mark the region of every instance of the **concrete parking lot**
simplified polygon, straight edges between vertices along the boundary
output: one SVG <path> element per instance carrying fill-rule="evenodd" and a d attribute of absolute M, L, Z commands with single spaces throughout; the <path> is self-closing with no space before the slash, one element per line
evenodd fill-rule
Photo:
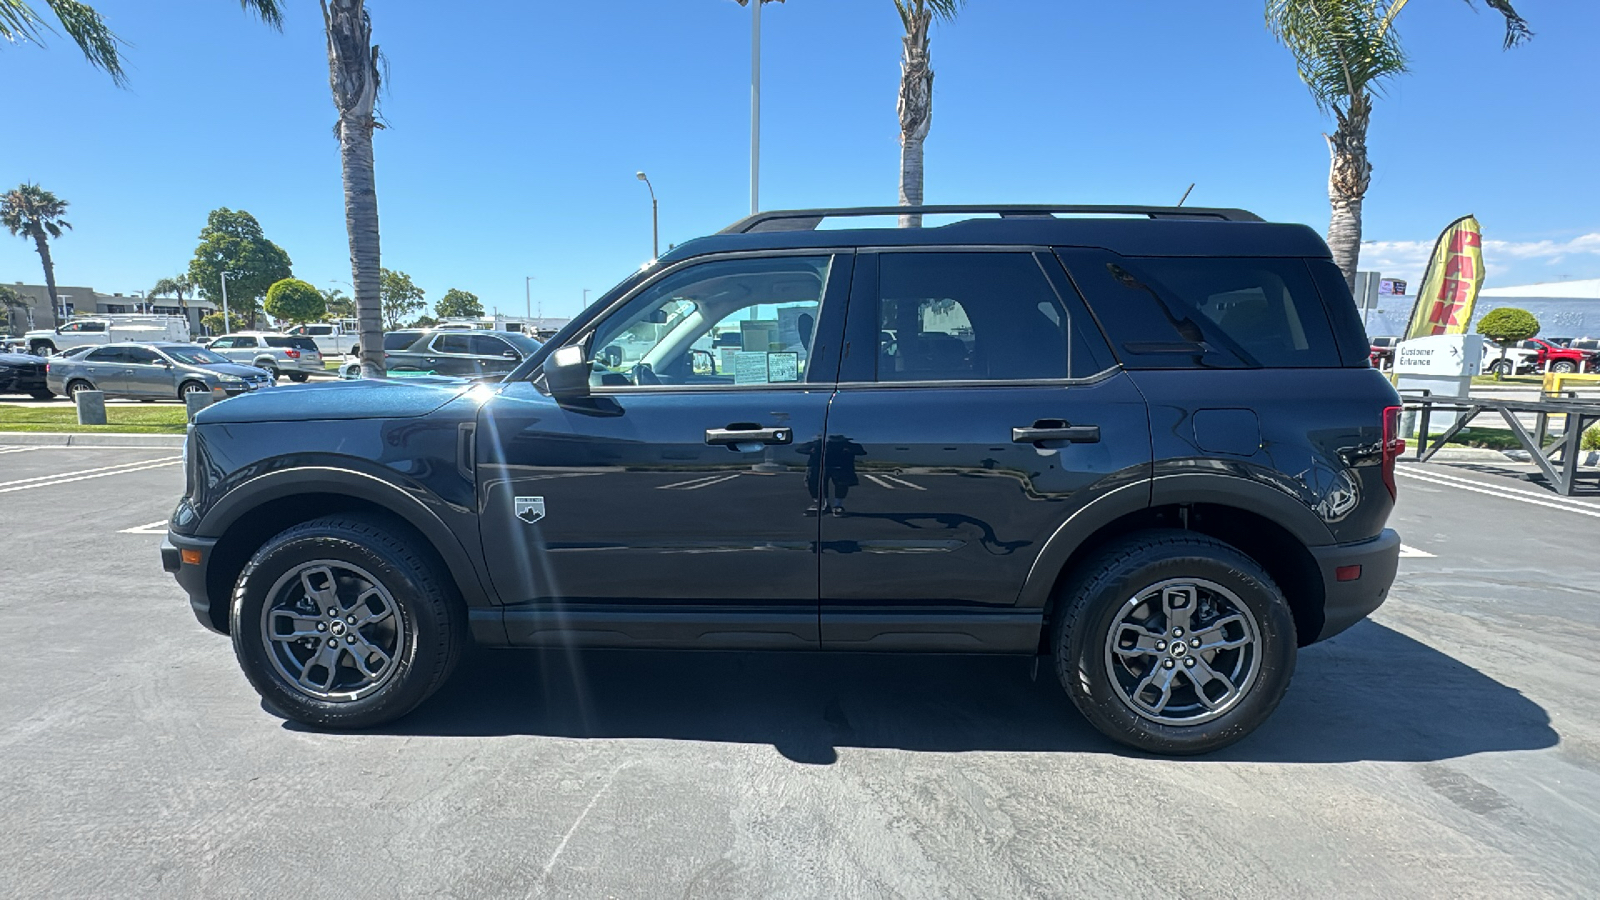
<path fill-rule="evenodd" d="M 1393 598 L 1372 620 L 1301 654 L 1297 677 L 1277 715 L 1251 738 L 1211 758 L 1147 758 L 1100 739 L 1048 677 L 1015 660 L 893 657 L 479 653 L 419 712 L 381 733 L 316 734 L 263 713 L 223 639 L 202 630 L 156 556 L 161 525 L 182 487 L 176 449 L 5 448 L 0 440 L 0 798 L 0 894 L 12 896 L 564 896 L 569 897 L 1592 896 L 1600 882 L 1600 769 L 1600 489 L 1558 498 L 1507 466 L 1404 465 L 1396 524 L 1409 548 Z"/>

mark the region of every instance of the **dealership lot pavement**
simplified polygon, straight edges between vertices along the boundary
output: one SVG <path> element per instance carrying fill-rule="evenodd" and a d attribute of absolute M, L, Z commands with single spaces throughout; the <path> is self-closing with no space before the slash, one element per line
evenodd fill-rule
<path fill-rule="evenodd" d="M 1301 654 L 1297 678 L 1278 714 L 1254 736 L 1214 757 L 1175 761 L 1129 754 L 1097 736 L 1049 680 L 1016 660 L 666 654 L 477 654 L 432 702 L 383 733 L 317 734 L 289 727 L 261 710 L 223 639 L 200 629 L 157 557 L 160 527 L 182 486 L 173 449 L 7 448 L 0 443 L 0 798 L 0 893 L 13 896 L 308 896 L 831 897 L 860 896 L 1588 896 L 1600 882 L 1600 777 L 1600 489 L 1561 499 L 1502 467 L 1404 465 L 1396 524 L 1410 549 L 1392 600 L 1369 622 Z"/>

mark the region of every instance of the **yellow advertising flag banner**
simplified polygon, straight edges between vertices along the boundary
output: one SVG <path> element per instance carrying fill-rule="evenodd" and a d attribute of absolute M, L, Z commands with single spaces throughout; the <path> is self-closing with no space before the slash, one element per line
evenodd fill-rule
<path fill-rule="evenodd" d="M 1404 339 L 1444 334 L 1462 334 L 1466 332 L 1484 277 L 1481 228 L 1477 220 L 1470 215 L 1454 221 L 1439 237 L 1419 290 Z"/>

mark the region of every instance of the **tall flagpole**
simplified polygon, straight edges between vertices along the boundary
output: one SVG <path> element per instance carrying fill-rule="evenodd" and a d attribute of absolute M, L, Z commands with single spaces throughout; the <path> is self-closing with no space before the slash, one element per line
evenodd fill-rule
<path fill-rule="evenodd" d="M 764 0 L 752 0 L 751 4 L 753 9 L 752 22 L 751 130 L 750 193 L 750 211 L 753 216 L 759 211 L 759 167 L 760 145 L 760 34 L 761 12 Z"/>

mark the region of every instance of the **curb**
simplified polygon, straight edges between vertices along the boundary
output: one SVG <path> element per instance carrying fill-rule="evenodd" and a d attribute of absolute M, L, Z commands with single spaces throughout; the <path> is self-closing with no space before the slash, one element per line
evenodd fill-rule
<path fill-rule="evenodd" d="M 1429 461 L 1491 461 L 1506 462 L 1510 459 L 1505 452 L 1489 448 L 1447 447 L 1437 450 Z M 1417 462 L 1414 456 L 1402 457 L 1401 461 L 1408 462 Z"/>
<path fill-rule="evenodd" d="M 185 439 L 183 435 L 117 433 L 80 433 L 0 432 L 0 444 L 16 446 L 127 448 L 182 448 Z"/>

